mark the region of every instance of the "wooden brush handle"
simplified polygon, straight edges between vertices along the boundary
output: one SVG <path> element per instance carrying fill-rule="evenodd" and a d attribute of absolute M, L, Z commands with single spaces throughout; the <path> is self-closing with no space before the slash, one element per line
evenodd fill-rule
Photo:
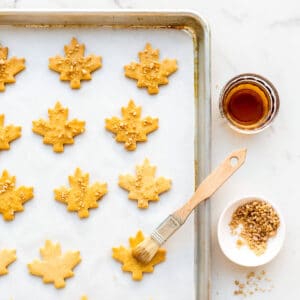
<path fill-rule="evenodd" d="M 187 218 L 193 210 L 199 203 L 213 195 L 216 191 L 235 171 L 239 169 L 244 162 L 246 157 L 247 149 L 242 149 L 232 152 L 209 176 L 204 179 L 188 202 L 185 203 L 179 210 L 175 211 L 172 215 L 182 224 L 186 221 Z"/>

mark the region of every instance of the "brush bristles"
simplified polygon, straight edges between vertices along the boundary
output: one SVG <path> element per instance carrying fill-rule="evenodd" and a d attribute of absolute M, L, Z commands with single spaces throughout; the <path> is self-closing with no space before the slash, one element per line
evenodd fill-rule
<path fill-rule="evenodd" d="M 158 250 L 160 245 L 150 237 L 147 238 L 139 244 L 132 250 L 132 254 L 134 258 L 135 258 L 140 262 L 145 264 L 150 262 L 153 257 L 154 257 Z"/>

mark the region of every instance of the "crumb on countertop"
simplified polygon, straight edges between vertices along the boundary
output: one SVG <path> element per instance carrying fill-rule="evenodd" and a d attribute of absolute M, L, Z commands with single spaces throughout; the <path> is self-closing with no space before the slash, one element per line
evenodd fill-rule
<path fill-rule="evenodd" d="M 273 283 L 272 285 L 272 280 L 266 276 L 266 272 L 267 271 L 263 270 L 259 272 L 256 272 L 252 271 L 247 273 L 244 280 L 234 280 L 234 284 L 235 288 L 233 292 L 234 296 L 241 296 L 245 297 L 253 295 L 258 292 L 261 293 L 270 292 L 274 287 Z"/>

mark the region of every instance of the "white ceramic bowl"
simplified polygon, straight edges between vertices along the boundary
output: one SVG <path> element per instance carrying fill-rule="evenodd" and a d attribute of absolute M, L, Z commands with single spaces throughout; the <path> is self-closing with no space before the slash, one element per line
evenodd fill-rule
<path fill-rule="evenodd" d="M 274 204 L 270 202 L 260 198 L 254 197 L 250 197 L 241 199 L 230 204 L 225 208 L 220 217 L 218 223 L 218 228 L 217 232 L 219 244 L 222 251 L 230 260 L 240 265 L 250 267 L 259 266 L 267 263 L 273 259 L 279 252 L 281 248 L 284 241 L 285 235 L 285 224 L 282 216 L 280 212 Z M 265 201 L 272 205 L 278 215 L 280 219 L 280 225 L 276 235 L 268 240 L 267 247 L 266 251 L 262 255 L 258 256 L 246 245 L 239 247 L 237 246 L 236 242 L 238 238 L 238 235 L 232 235 L 231 230 L 229 226 L 232 216 L 235 210 L 241 205 L 254 200 Z"/>

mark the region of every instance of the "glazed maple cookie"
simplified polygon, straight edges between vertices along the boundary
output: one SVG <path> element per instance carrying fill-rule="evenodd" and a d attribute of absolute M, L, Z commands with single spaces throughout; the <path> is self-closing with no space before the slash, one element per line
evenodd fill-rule
<path fill-rule="evenodd" d="M 11 57 L 13 58 L 8 59 L 8 49 L 9 48 L 0 46 L 0 92 L 6 91 L 5 90 L 5 84 L 8 83 L 15 83 L 16 79 L 15 81 L 14 75 L 18 74 L 20 72 L 25 69 L 25 59 L 23 58 Z"/>
<path fill-rule="evenodd" d="M 19 126 L 10 125 L 4 126 L 4 122 L 5 116 L 6 115 L 2 114 L 0 116 L 0 150 L 9 150 L 10 148 L 10 142 L 11 142 L 17 139 L 21 136 L 21 132 L 22 128 Z"/>
<path fill-rule="evenodd" d="M 132 279 L 139 281 L 143 279 L 143 273 L 152 273 L 154 270 L 154 266 L 166 260 L 166 249 L 159 248 L 157 252 L 150 262 L 146 264 L 141 263 L 132 256 L 132 249 L 136 247 L 140 243 L 144 240 L 144 236 L 142 231 L 138 231 L 135 237 L 129 238 L 129 243 L 130 247 L 126 249 L 123 245 L 117 248 L 114 247 L 112 250 L 113 254 L 112 257 L 123 264 L 122 269 L 125 272 L 132 272 Z"/>
<path fill-rule="evenodd" d="M 8 274 L 8 270 L 7 267 L 11 264 L 16 261 L 17 257 L 16 256 L 16 250 L 12 250 L 4 249 L 2 250 L 0 250 L 0 275 L 4 275 Z"/>
<path fill-rule="evenodd" d="M 119 175 L 119 185 L 120 187 L 129 191 L 128 198 L 131 200 L 136 200 L 138 208 L 148 208 L 150 201 L 158 201 L 161 193 L 168 191 L 171 187 L 171 180 L 163 177 L 155 178 L 156 168 L 155 166 L 151 166 L 149 160 L 145 159 L 143 164 L 136 166 L 136 176 L 130 175 Z"/>
<path fill-rule="evenodd" d="M 139 52 L 139 57 L 140 63 L 133 62 L 128 65 L 124 67 L 125 72 L 125 76 L 137 80 L 137 87 L 146 87 L 149 94 L 157 94 L 159 91 L 159 85 L 164 85 L 168 83 L 168 76 L 175 72 L 178 68 L 177 65 L 177 61 L 174 59 L 165 59 L 160 62 L 159 59 L 159 49 L 154 50 L 149 42 L 147 43 L 144 50 L 141 52 Z"/>
<path fill-rule="evenodd" d="M 122 113 L 123 119 L 121 119 L 114 117 L 105 120 L 106 124 L 106 129 L 112 132 L 116 135 L 114 139 L 118 142 L 124 142 L 124 146 L 127 150 L 131 151 L 136 149 L 137 142 L 143 142 L 147 141 L 147 134 L 148 134 L 158 129 L 158 118 L 153 118 L 148 116 L 141 120 L 141 114 L 142 108 L 136 106 L 133 100 L 130 100 L 127 107 L 122 107 Z"/>
<path fill-rule="evenodd" d="M 74 176 L 69 176 L 69 183 L 71 188 L 62 187 L 54 190 L 56 200 L 63 203 L 67 205 L 67 210 L 73 212 L 77 212 L 80 218 L 85 218 L 89 216 L 89 208 L 98 208 L 98 202 L 107 192 L 107 183 L 99 183 L 97 182 L 90 186 L 89 185 L 89 173 L 83 174 L 82 172 L 78 167 L 75 171 Z"/>
<path fill-rule="evenodd" d="M 74 119 L 68 122 L 68 108 L 63 108 L 59 101 L 58 101 L 53 109 L 48 109 L 48 113 L 49 121 L 42 119 L 32 122 L 33 126 L 32 131 L 38 134 L 44 136 L 43 141 L 44 144 L 49 144 L 53 145 L 53 152 L 64 152 L 64 144 L 74 144 L 74 137 L 84 132 L 85 130 L 85 122 Z"/>
<path fill-rule="evenodd" d="M 14 219 L 15 212 L 22 212 L 24 209 L 23 204 L 33 198 L 33 188 L 31 187 L 20 186 L 17 189 L 15 185 L 16 181 L 16 176 L 10 176 L 8 172 L 4 170 L 0 179 L 0 211 L 5 221 L 10 221 Z"/>
<path fill-rule="evenodd" d="M 79 44 L 76 38 L 73 37 L 69 45 L 64 46 L 65 57 L 60 56 L 58 55 L 49 59 L 49 68 L 54 71 L 60 73 L 60 80 L 65 81 L 70 81 L 70 85 L 72 89 L 79 89 L 81 85 L 81 80 L 92 80 L 91 73 L 92 72 L 98 69 L 102 66 L 102 57 L 93 55 L 84 56 L 85 48 L 85 44 Z"/>
<path fill-rule="evenodd" d="M 60 244 L 55 244 L 48 240 L 46 240 L 44 248 L 40 248 L 40 253 L 42 260 L 34 260 L 32 263 L 28 264 L 29 273 L 36 276 L 42 277 L 44 283 L 54 283 L 55 288 L 62 288 L 66 286 L 65 279 L 66 279 L 74 276 L 73 269 L 81 262 L 80 251 L 69 251 L 62 255 Z"/>

